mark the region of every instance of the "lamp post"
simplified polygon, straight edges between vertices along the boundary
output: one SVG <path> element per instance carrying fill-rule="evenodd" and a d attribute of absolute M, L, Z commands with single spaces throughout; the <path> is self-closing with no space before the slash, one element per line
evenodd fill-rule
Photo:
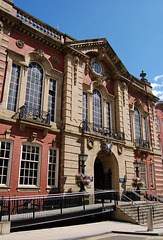
<path fill-rule="evenodd" d="M 137 158 L 136 161 L 133 163 L 135 168 L 136 177 L 139 177 L 139 168 L 141 164 L 141 163 L 137 161 Z M 140 190 L 138 185 L 136 190 L 140 191 L 138 190 Z"/>
<path fill-rule="evenodd" d="M 81 171 L 84 175 L 85 171 L 85 161 L 87 160 L 88 156 L 88 155 L 84 153 L 80 153 L 82 154 L 79 154 L 79 171 Z M 81 191 L 85 191 L 84 185 L 85 184 L 81 183 L 81 187 L 80 191 L 83 192 Z"/>

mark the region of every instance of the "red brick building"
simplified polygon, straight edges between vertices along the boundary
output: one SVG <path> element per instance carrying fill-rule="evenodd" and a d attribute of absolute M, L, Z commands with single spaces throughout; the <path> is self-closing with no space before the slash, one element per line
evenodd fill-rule
<path fill-rule="evenodd" d="M 159 99 L 152 94 L 152 88 L 142 71 L 140 80 L 130 74 L 109 44 L 106 39 L 94 39 L 78 41 L 72 37 L 59 31 L 39 20 L 15 6 L 13 2 L 8 0 L 1 0 L 0 13 L 0 136 L 0 196 L 46 194 L 58 192 L 77 191 L 79 190 L 75 184 L 75 176 L 80 168 L 79 155 L 84 153 L 88 155 L 85 170 L 87 174 L 92 175 L 93 181 L 89 186 L 88 191 L 100 189 L 114 189 L 123 190 L 132 189 L 131 182 L 135 172 L 133 164 L 137 159 L 140 163 L 139 173 L 145 183 L 143 190 L 151 190 L 154 194 L 162 195 L 163 180 L 161 151 L 158 143 L 159 135 L 157 130 L 155 104 Z"/>

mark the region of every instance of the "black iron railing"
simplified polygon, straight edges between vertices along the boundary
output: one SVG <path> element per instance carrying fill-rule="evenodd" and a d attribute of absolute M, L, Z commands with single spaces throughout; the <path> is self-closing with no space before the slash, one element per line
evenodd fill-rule
<path fill-rule="evenodd" d="M 150 145 L 149 141 L 141 139 L 140 137 L 139 139 L 135 139 L 135 144 L 136 148 L 141 148 L 150 149 Z"/>
<path fill-rule="evenodd" d="M 105 136 L 116 139 L 121 141 L 125 141 L 125 133 L 123 132 L 118 131 L 114 129 L 110 129 L 106 127 L 101 126 L 93 123 L 91 123 L 87 121 L 83 121 L 82 124 L 82 131 L 85 132 L 90 132 Z"/>
<path fill-rule="evenodd" d="M 112 190 L 108 191 L 101 191 L 89 193 L 88 192 L 78 193 L 58 194 L 50 195 L 30 196 L 8 197 L 0 198 L 0 221 L 11 221 L 11 226 L 13 229 L 23 225 L 25 226 L 29 226 L 43 222 L 51 222 L 69 219 L 72 217 L 88 216 L 92 214 L 96 214 L 114 211 L 116 204 L 118 204 L 117 192 Z"/>
<path fill-rule="evenodd" d="M 33 108 L 26 105 L 23 105 L 20 109 L 19 113 L 19 117 L 20 121 L 21 119 L 25 120 L 32 121 L 39 123 L 46 124 L 50 124 L 50 114 L 49 112 L 41 111 L 43 110 Z"/>

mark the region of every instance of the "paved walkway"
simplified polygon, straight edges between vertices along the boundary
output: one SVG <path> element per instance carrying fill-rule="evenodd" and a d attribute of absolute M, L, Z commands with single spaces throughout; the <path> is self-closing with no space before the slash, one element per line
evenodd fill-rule
<path fill-rule="evenodd" d="M 34 230 L 18 232 L 11 233 L 7 235 L 0 235 L 0 240 L 37 240 L 35 239 L 42 240 L 67 240 L 94 236 L 95 235 L 100 235 L 106 233 L 112 232 L 127 233 L 142 234 L 146 234 L 163 235 L 163 224 L 157 225 L 155 225 L 154 230 L 151 232 L 147 231 L 147 227 L 142 226 L 129 223 L 120 222 L 116 221 L 104 221 L 102 222 L 85 224 L 73 226 L 61 227 L 45 229 L 38 230 Z"/>

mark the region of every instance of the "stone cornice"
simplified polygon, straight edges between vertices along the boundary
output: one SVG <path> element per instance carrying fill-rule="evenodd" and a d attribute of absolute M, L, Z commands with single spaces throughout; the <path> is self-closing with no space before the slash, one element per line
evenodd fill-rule
<path fill-rule="evenodd" d="M 157 102 L 159 98 L 152 94 L 147 92 L 143 87 L 144 87 L 140 80 L 138 79 L 135 80 L 135 77 L 132 82 L 130 79 L 126 78 L 123 76 L 119 74 L 117 74 L 113 76 L 113 79 L 116 80 L 124 81 L 127 85 L 129 90 L 136 92 L 140 94 L 142 94 L 146 97 L 147 97 L 151 100 L 155 102 Z"/>
<path fill-rule="evenodd" d="M 70 44 L 65 43 L 63 47 L 63 52 L 66 53 L 70 53 L 74 55 L 74 56 L 78 56 L 79 57 L 85 62 L 89 59 L 89 57 L 81 52 L 75 49 L 70 46 L 68 45 Z"/>

